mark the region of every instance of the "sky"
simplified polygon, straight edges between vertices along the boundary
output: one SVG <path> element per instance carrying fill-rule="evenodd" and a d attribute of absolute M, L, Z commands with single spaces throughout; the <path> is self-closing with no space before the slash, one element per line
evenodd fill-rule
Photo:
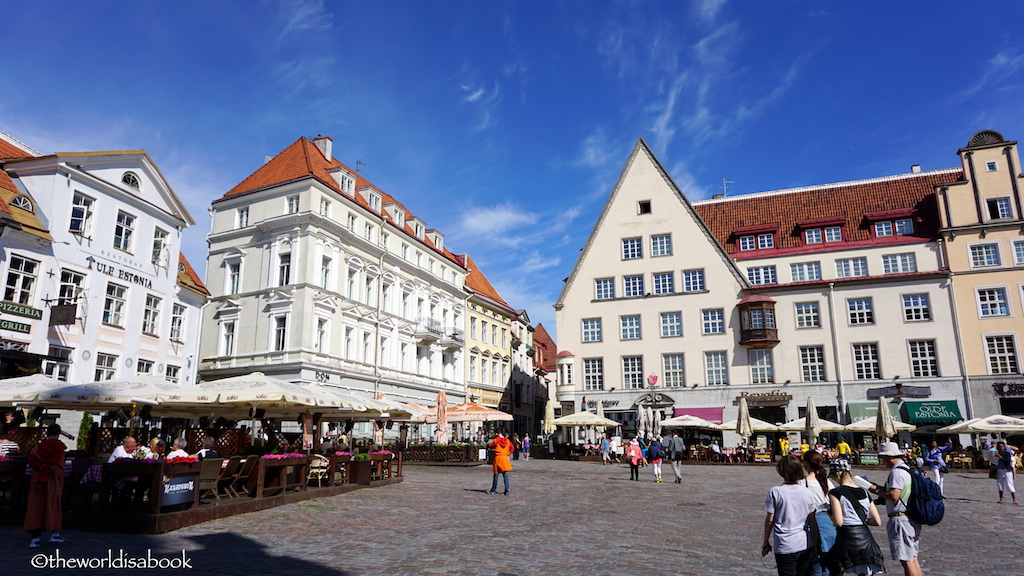
<path fill-rule="evenodd" d="M 445 235 L 445 246 L 457 253 L 468 252 L 505 300 L 556 336 L 553 305 L 639 137 L 645 140 L 691 201 L 720 193 L 725 179 L 732 195 L 907 173 L 917 163 L 925 170 L 958 167 L 956 152 L 980 129 L 995 129 L 1011 140 L 1024 138 L 1023 3 L 903 2 L 562 1 L 348 0 L 343 1 L 11 1 L 4 3 L 5 76 L 0 87 L 0 129 L 43 153 L 145 148 L 198 223 L 185 231 L 183 253 L 204 274 L 209 204 L 299 137 L 331 136 L 335 157 L 402 202 L 416 216 Z"/>

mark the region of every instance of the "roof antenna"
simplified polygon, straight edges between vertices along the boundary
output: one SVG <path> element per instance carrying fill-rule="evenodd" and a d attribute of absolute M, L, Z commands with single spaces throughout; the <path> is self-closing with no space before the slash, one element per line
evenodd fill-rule
<path fill-rule="evenodd" d="M 357 160 L 356 164 L 357 172 L 358 173 L 362 172 L 360 166 L 366 166 L 366 164 L 361 161 Z"/>
<path fill-rule="evenodd" d="M 728 190 L 728 184 L 735 183 L 734 181 L 728 181 L 724 176 L 722 180 L 723 184 L 720 188 L 722 191 L 722 197 L 727 196 Z"/>

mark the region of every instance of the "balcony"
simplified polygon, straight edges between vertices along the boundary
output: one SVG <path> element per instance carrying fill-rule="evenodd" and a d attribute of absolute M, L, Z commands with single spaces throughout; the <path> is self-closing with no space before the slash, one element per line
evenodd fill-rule
<path fill-rule="evenodd" d="M 414 332 L 414 338 L 421 344 L 428 345 L 440 340 L 444 332 L 442 325 L 438 320 L 430 318 L 420 318 Z"/>
<path fill-rule="evenodd" d="M 446 328 L 443 332 L 439 340 L 440 346 L 446 351 L 455 350 L 463 347 L 465 342 L 464 331 L 456 328 Z"/>

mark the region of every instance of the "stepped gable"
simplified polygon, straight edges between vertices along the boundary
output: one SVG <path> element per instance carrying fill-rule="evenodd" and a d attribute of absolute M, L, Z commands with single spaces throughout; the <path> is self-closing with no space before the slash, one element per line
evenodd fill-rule
<path fill-rule="evenodd" d="M 843 218 L 845 244 L 873 240 L 872 223 L 865 215 L 880 212 L 884 213 L 900 209 L 912 209 L 915 226 L 914 237 L 925 240 L 935 239 L 940 226 L 934 186 L 963 180 L 962 168 L 933 171 L 759 193 L 693 202 L 694 208 L 729 254 L 738 254 L 737 237 L 733 231 L 739 228 L 761 225 L 777 225 L 776 246 L 779 250 L 803 248 L 802 229 L 797 223 L 816 219 Z"/>
<path fill-rule="evenodd" d="M 209 297 L 211 294 L 183 254 L 179 252 L 179 262 L 180 266 L 177 276 L 177 283 L 186 288 L 203 295 Z"/>

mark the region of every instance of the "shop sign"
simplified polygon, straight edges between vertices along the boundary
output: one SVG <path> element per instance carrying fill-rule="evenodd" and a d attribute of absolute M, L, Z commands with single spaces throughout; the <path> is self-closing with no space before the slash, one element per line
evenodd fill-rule
<path fill-rule="evenodd" d="M 860 459 L 860 465 L 879 465 L 879 458 L 877 453 L 861 453 L 859 457 Z"/>
<path fill-rule="evenodd" d="M 93 266 L 96 270 L 102 273 L 119 279 L 128 282 L 142 286 L 152 290 L 152 280 L 129 270 L 118 268 L 104 263 L 96 262 Z"/>
<path fill-rule="evenodd" d="M 962 417 L 955 401 L 935 401 L 931 402 L 906 402 L 905 405 L 907 409 L 908 420 L 913 423 L 926 422 L 933 422 L 956 421 L 961 420 Z"/>
<path fill-rule="evenodd" d="M 768 452 L 754 452 L 754 463 L 772 463 L 772 453 Z"/>
<path fill-rule="evenodd" d="M 603 408 L 616 407 L 618 406 L 619 402 L 618 400 L 603 400 L 601 401 Z M 594 408 L 596 409 L 598 401 L 591 401 L 586 402 L 588 408 Z"/>
<path fill-rule="evenodd" d="M 777 389 L 767 393 L 750 393 L 744 392 L 735 398 L 735 403 L 739 403 L 742 398 L 745 398 L 749 406 L 757 406 L 761 407 L 786 405 L 792 400 L 793 396 L 788 393 L 782 392 Z"/>
<path fill-rule="evenodd" d="M 999 397 L 1020 397 L 1024 396 L 1024 382 L 1010 382 L 997 382 L 992 384 L 995 395 Z"/>
<path fill-rule="evenodd" d="M 38 320 L 42 318 L 42 310 L 29 307 L 10 302 L 2 301 L 4 302 L 0 302 L 0 312 L 12 314 Z"/>
<path fill-rule="evenodd" d="M 925 398 L 931 396 L 931 388 L 928 386 L 910 386 L 901 384 L 887 387 L 868 389 L 866 395 L 868 399 L 877 399 L 884 396 L 888 398 L 900 396 L 907 397 Z"/>
<path fill-rule="evenodd" d="M 55 305 L 50 308 L 49 326 L 53 326 L 74 325 L 77 317 L 77 304 L 70 304 L 68 305 Z"/>
<path fill-rule="evenodd" d="M 31 325 L 14 321 L 4 320 L 0 320 L 0 329 L 12 331 L 27 334 L 31 333 Z"/>
<path fill-rule="evenodd" d="M 161 500 L 161 506 L 169 506 L 193 502 L 195 498 L 196 482 L 198 474 L 192 473 L 163 478 L 163 494 Z"/>

